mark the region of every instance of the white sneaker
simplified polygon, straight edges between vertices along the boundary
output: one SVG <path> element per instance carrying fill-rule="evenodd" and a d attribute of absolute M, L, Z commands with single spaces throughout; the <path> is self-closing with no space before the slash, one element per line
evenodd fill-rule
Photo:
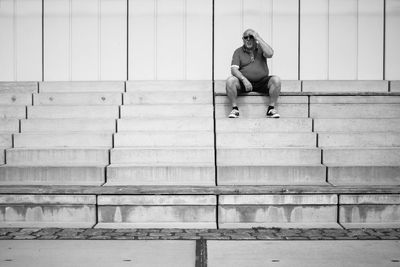
<path fill-rule="evenodd" d="M 239 110 L 235 109 L 232 109 L 232 110 L 229 115 L 228 117 L 231 118 L 238 118 L 239 116 Z"/>
<path fill-rule="evenodd" d="M 278 111 L 274 109 L 270 109 L 267 113 L 266 116 L 270 118 L 280 118 L 280 116 L 278 112 L 276 112 Z"/>

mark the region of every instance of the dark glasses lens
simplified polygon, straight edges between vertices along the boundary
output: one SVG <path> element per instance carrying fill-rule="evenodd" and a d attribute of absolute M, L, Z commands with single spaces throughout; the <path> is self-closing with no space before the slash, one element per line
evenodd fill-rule
<path fill-rule="evenodd" d="M 243 36 L 243 39 L 248 40 L 253 39 L 253 36 L 249 35 L 250 36 Z"/>

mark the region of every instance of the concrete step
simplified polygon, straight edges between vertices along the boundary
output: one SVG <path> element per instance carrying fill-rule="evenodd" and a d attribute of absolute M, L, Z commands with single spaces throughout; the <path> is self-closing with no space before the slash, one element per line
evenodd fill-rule
<path fill-rule="evenodd" d="M 107 185 L 155 185 L 153 186 L 168 185 L 207 186 L 211 186 L 215 185 L 215 171 L 213 163 L 206 164 L 204 163 L 191 163 L 185 162 L 181 163 L 155 164 L 151 161 L 146 164 L 112 164 L 107 167 Z"/>
<path fill-rule="evenodd" d="M 12 105 L 10 106 L 17 105 L 32 105 L 32 94 L 30 93 L 3 93 L 0 89 L 0 105 Z"/>
<path fill-rule="evenodd" d="M 72 165 L 68 166 L 28 166 L 10 165 L 6 165 L 0 166 L 0 184 L 5 185 L 86 185 L 99 186 L 105 183 L 105 166 L 76 166 Z"/>
<path fill-rule="evenodd" d="M 36 82 L 0 82 L 0 92 L 3 93 L 33 93 L 38 92 L 38 83 Z"/>
<path fill-rule="evenodd" d="M 0 118 L 0 133 L 15 133 L 19 132 L 19 120 L 15 118 L 11 118 L 5 119 Z"/>
<path fill-rule="evenodd" d="M 249 94 L 238 96 L 237 101 L 237 103 L 239 107 L 244 105 L 257 104 L 264 104 L 266 107 L 270 102 L 269 96 L 264 96 L 260 95 L 257 93 L 249 93 Z M 308 96 L 288 96 L 284 95 L 286 96 L 280 96 L 278 100 L 279 105 L 280 104 L 308 104 Z M 226 96 L 215 96 L 215 103 L 218 104 L 230 104 L 229 98 Z"/>
<path fill-rule="evenodd" d="M 339 226 L 336 225 L 337 215 L 337 206 L 338 200 L 337 195 L 326 195 L 222 195 L 219 197 L 218 218 L 220 228 L 240 228 L 263 227 L 282 227 L 289 228 L 300 223 L 304 227 L 312 227 L 312 228 L 325 227 L 334 228 Z"/>
<path fill-rule="evenodd" d="M 0 135 L 0 147 L 7 148 L 9 148 L 13 146 L 13 143 L 12 134 L 2 133 Z"/>
<path fill-rule="evenodd" d="M 281 117 L 293 117 L 308 118 L 308 104 L 277 104 L 276 108 Z M 265 118 L 266 116 L 267 106 L 263 104 L 251 104 L 247 105 L 239 105 L 240 114 L 240 118 Z M 216 118 L 227 118 L 232 109 L 231 105 L 216 105 L 215 112 Z"/>
<path fill-rule="evenodd" d="M 108 118 L 117 119 L 119 116 L 119 106 L 32 106 L 28 108 L 28 118 L 84 118 L 88 119 L 97 118 L 101 118 L 105 119 Z"/>
<path fill-rule="evenodd" d="M 390 92 L 400 92 L 400 80 L 396 80 L 394 81 L 390 81 Z"/>
<path fill-rule="evenodd" d="M 145 91 L 201 91 L 212 92 L 212 81 L 202 80 L 147 80 L 139 81 L 141 80 L 133 81 L 126 81 L 126 92 Z"/>
<path fill-rule="evenodd" d="M 33 95 L 34 99 L 34 105 L 48 105 L 52 106 L 61 105 L 122 105 L 122 94 L 118 92 L 90 92 L 88 93 L 42 93 Z"/>
<path fill-rule="evenodd" d="M 28 133 L 14 134 L 14 148 L 30 148 L 37 147 L 41 148 L 58 147 L 113 147 L 112 138 L 113 140 L 112 134 L 108 133 L 97 133 L 75 132 L 63 132 L 61 133 L 56 132 L 52 133 Z"/>
<path fill-rule="evenodd" d="M 163 105 L 127 105 L 121 106 L 121 118 L 128 118 L 132 117 L 137 118 L 149 118 L 153 117 L 160 118 L 183 117 L 205 117 L 212 118 L 213 114 L 213 106 L 209 104 L 195 104 L 197 105 L 190 104 L 168 105 Z"/>
<path fill-rule="evenodd" d="M 318 133 L 318 146 L 321 147 L 400 147 L 400 133 L 396 132 L 375 132 L 371 133 L 363 132 L 341 133 L 329 132 L 331 133 Z"/>
<path fill-rule="evenodd" d="M 333 96 L 310 96 L 310 104 L 400 104 L 400 96 L 390 95 L 377 96 L 369 95 L 353 96 L 347 95 L 337 95 Z"/>
<path fill-rule="evenodd" d="M 0 119 L 4 119 L 15 118 L 19 119 L 24 118 L 26 118 L 27 114 L 26 106 L 0 106 Z"/>
<path fill-rule="evenodd" d="M 161 164 L 182 163 L 191 164 L 195 163 L 210 164 L 214 164 L 214 149 L 211 147 L 156 147 L 158 148 L 151 147 L 129 148 L 115 148 L 111 150 L 110 159 L 112 164 L 147 164 L 151 162 L 151 164 Z"/>
<path fill-rule="evenodd" d="M 327 174 L 329 183 L 330 183 L 336 186 L 344 186 L 355 185 L 370 186 L 391 185 L 396 186 L 400 185 L 400 165 L 392 166 L 376 166 L 372 165 L 368 166 L 341 166 L 329 165 Z"/>
<path fill-rule="evenodd" d="M 216 228 L 216 196 L 208 195 L 180 195 L 156 196 L 136 195 L 138 196 L 129 195 L 107 196 L 103 195 L 98 197 L 98 221 L 97 228 L 198 228 Z"/>
<path fill-rule="evenodd" d="M 12 165 L 35 166 L 42 166 L 63 165 L 67 164 L 74 165 L 99 165 L 104 166 L 109 164 L 109 150 L 102 148 L 31 148 L 27 149 L 25 148 L 6 149 L 7 160 L 7 164 Z"/>
<path fill-rule="evenodd" d="M 400 118 L 378 118 L 350 119 L 342 118 L 340 119 L 314 119 L 314 131 L 317 132 L 370 132 L 368 133 L 374 132 L 391 131 L 396 132 L 400 132 Z"/>
<path fill-rule="evenodd" d="M 127 131 L 213 131 L 214 127 L 213 117 L 200 117 L 196 118 L 188 117 L 181 117 L 179 118 L 131 118 L 119 119 L 117 122 L 117 126 L 118 132 Z"/>
<path fill-rule="evenodd" d="M 384 148 L 361 148 L 348 147 L 344 148 L 323 148 L 323 165 L 348 166 L 398 166 L 400 162 L 400 148 L 392 148 L 388 147 Z"/>
<path fill-rule="evenodd" d="M 310 81 L 302 81 L 302 92 L 321 92 L 325 93 L 340 92 L 388 92 L 388 81 L 365 81 L 361 80 L 353 81 L 344 80 L 340 81 L 326 80 Z"/>
<path fill-rule="evenodd" d="M 370 227 L 379 228 L 384 228 L 399 227 L 400 223 L 400 194 L 395 194 L 391 195 L 385 194 L 370 195 L 340 195 L 339 200 L 340 205 L 339 212 L 340 223 L 347 228 L 366 228 Z"/>
<path fill-rule="evenodd" d="M 213 132 L 209 131 L 193 131 L 185 132 L 179 131 L 181 132 L 119 132 L 114 135 L 114 147 L 173 147 L 178 146 L 201 147 L 201 146 L 212 147 L 214 144 L 214 137 Z"/>
<path fill-rule="evenodd" d="M 225 147 L 246 148 L 279 147 L 316 147 L 316 134 L 311 132 L 310 133 L 298 132 L 266 132 L 260 133 L 256 132 L 246 133 L 237 133 L 217 133 L 216 138 L 216 143 L 218 148 Z"/>
<path fill-rule="evenodd" d="M 0 147 L 0 165 L 5 164 L 5 154 L 6 148 L 4 147 Z"/>
<path fill-rule="evenodd" d="M 282 166 L 265 166 L 261 165 L 257 166 L 239 166 L 225 165 L 218 164 L 217 169 L 218 185 L 326 185 L 326 167 L 321 165 L 297 166 L 290 166 L 286 165 Z"/>
<path fill-rule="evenodd" d="M 51 227 L 76 228 L 80 227 L 85 228 L 91 228 L 96 222 L 96 196 L 92 195 L 6 195 L 0 195 L 0 227 L 25 227 L 30 228 Z"/>
<path fill-rule="evenodd" d="M 400 104 L 310 104 L 310 117 L 315 118 L 400 118 Z"/>
<path fill-rule="evenodd" d="M 211 90 L 187 91 L 156 91 L 136 90 L 132 92 L 125 93 L 123 97 L 123 101 L 124 105 L 147 104 L 209 104 L 213 104 L 213 96 Z"/>
<path fill-rule="evenodd" d="M 55 81 L 46 81 L 44 82 L 39 82 L 39 92 L 98 92 L 124 92 L 125 88 L 125 83 L 122 81 L 61 81 L 63 82 Z"/>
<path fill-rule="evenodd" d="M 217 148 L 217 162 L 218 166 L 230 165 L 233 166 L 282 166 L 280 165 L 289 166 L 296 166 L 300 165 L 304 166 L 321 164 L 321 150 L 317 148 L 289 148 L 284 148 Z"/>
<path fill-rule="evenodd" d="M 297 80 L 282 80 L 281 83 L 281 91 L 284 92 L 301 92 L 301 81 Z M 215 92 L 219 94 L 226 94 L 226 84 L 225 80 L 216 80 L 215 83 Z"/>
<path fill-rule="evenodd" d="M 21 120 L 21 133 L 32 132 L 84 132 L 95 132 L 112 133 L 116 132 L 116 119 L 90 119 L 80 118 L 48 119 L 33 119 Z"/>
<path fill-rule="evenodd" d="M 282 118 L 274 120 L 267 119 L 263 118 L 257 118 L 241 120 L 236 120 L 228 118 L 221 118 L 216 121 L 216 130 L 218 133 L 225 132 L 246 132 L 250 133 L 269 132 L 312 132 L 312 119 L 308 118 Z"/>

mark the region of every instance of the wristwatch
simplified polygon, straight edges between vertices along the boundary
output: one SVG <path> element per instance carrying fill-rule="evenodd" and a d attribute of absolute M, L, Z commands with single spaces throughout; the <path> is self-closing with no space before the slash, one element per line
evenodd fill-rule
<path fill-rule="evenodd" d="M 245 77 L 244 76 L 240 79 L 243 81 L 244 81 Z"/>

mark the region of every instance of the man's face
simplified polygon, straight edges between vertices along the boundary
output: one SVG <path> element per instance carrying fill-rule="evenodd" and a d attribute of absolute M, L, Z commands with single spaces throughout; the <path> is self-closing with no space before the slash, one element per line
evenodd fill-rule
<path fill-rule="evenodd" d="M 243 44 L 244 44 L 246 48 L 251 49 L 254 47 L 255 41 L 253 36 L 248 33 L 245 32 L 243 35 L 242 40 L 243 40 Z"/>

